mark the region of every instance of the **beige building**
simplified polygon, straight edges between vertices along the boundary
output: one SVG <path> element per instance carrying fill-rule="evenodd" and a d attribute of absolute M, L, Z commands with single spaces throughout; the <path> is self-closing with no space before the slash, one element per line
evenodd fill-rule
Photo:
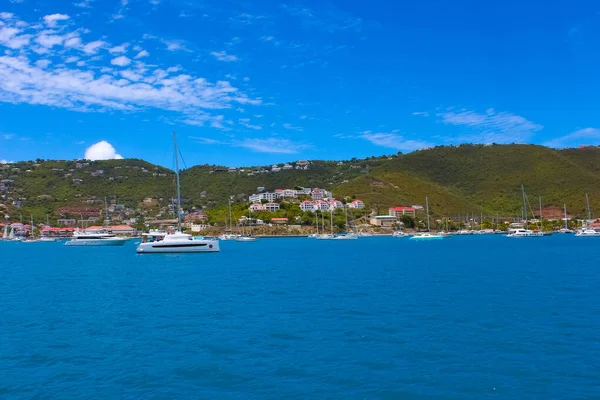
<path fill-rule="evenodd" d="M 398 222 L 398 218 L 396 216 L 384 215 L 379 215 L 381 216 L 376 216 L 370 220 L 370 224 L 374 226 L 389 228 L 394 227 L 394 225 Z"/>

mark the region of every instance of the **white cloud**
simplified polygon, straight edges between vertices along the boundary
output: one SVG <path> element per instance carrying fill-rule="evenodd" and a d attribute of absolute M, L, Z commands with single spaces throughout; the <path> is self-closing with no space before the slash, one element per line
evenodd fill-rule
<path fill-rule="evenodd" d="M 117 153 L 115 149 L 111 144 L 106 141 L 102 141 L 92 145 L 86 149 L 85 153 L 84 158 L 90 160 L 101 160 L 120 159 L 124 159 L 121 155 Z"/>
<path fill-rule="evenodd" d="M 369 131 L 365 131 L 359 136 L 375 145 L 402 151 L 411 151 L 431 147 L 431 143 L 424 141 L 411 139 L 407 139 L 394 133 L 377 133 Z M 337 137 L 346 138 L 346 136 L 340 135 Z"/>
<path fill-rule="evenodd" d="M 5 159 L 1 159 L 3 160 L 0 160 L 0 164 L 12 164 L 15 162 L 13 161 L 9 161 Z"/>
<path fill-rule="evenodd" d="M 131 60 L 125 56 L 121 56 L 111 60 L 111 64 L 123 67 L 129 65 L 131 62 Z"/>
<path fill-rule="evenodd" d="M 184 42 L 179 40 L 164 40 L 164 39 L 160 41 L 167 46 L 167 50 L 172 51 L 190 51 L 184 44 Z"/>
<path fill-rule="evenodd" d="M 220 51 L 218 52 L 211 52 L 210 54 L 212 55 L 220 61 L 228 62 L 232 62 L 240 60 L 237 56 L 228 54 L 224 51 Z"/>
<path fill-rule="evenodd" d="M 109 49 L 109 52 L 112 54 L 118 54 L 125 53 L 127 50 L 129 46 L 129 43 L 124 43 L 118 46 L 115 46 Z"/>
<path fill-rule="evenodd" d="M 303 131 L 303 129 L 302 127 L 294 126 L 293 125 L 288 123 L 285 123 L 282 125 L 285 129 L 299 131 Z"/>
<path fill-rule="evenodd" d="M 92 0 L 82 0 L 80 1 L 72 4 L 76 7 L 83 8 L 91 8 L 91 4 Z"/>
<path fill-rule="evenodd" d="M 160 0 L 149 0 L 149 1 L 151 4 L 156 6 L 160 4 Z"/>
<path fill-rule="evenodd" d="M 58 14 L 53 14 L 44 16 L 43 19 L 47 26 L 52 28 L 56 27 L 58 22 L 60 21 L 64 21 L 69 19 L 69 16 L 64 14 L 60 14 L 56 13 Z"/>
<path fill-rule="evenodd" d="M 543 129 L 543 126 L 530 121 L 523 117 L 506 112 L 497 112 L 493 109 L 489 109 L 484 113 L 479 113 L 464 109 L 457 112 L 451 111 L 436 114 L 441 118 L 442 123 L 449 125 L 463 126 L 469 128 L 471 132 L 448 138 L 447 141 L 457 143 L 469 142 L 474 143 L 496 143 L 500 144 L 507 143 L 521 143 L 530 140 L 534 133 Z"/>
<path fill-rule="evenodd" d="M 7 140 L 11 139 L 16 135 L 14 134 L 3 134 L 2 137 Z"/>
<path fill-rule="evenodd" d="M 101 40 L 97 40 L 92 42 L 91 42 L 84 45 L 82 50 L 87 54 L 97 54 L 100 48 L 104 47 L 108 45 L 109 44 Z"/>
<path fill-rule="evenodd" d="M 218 140 L 210 138 L 194 136 L 190 136 L 188 137 L 198 143 L 203 144 L 211 145 L 214 144 L 226 144 L 225 142 Z"/>
<path fill-rule="evenodd" d="M 556 148 L 561 148 L 576 147 L 584 145 L 600 145 L 600 129 L 588 127 L 588 128 L 581 129 L 561 137 L 556 138 L 551 140 L 544 143 L 545 146 Z"/>
<path fill-rule="evenodd" d="M 84 37 L 91 32 L 83 28 L 63 27 L 60 34 L 65 40 L 49 48 L 39 46 L 36 40 L 39 36 L 53 34 L 45 26 L 28 24 L 7 13 L 0 13 L 2 24 L 0 28 L 0 103 L 43 105 L 83 112 L 104 112 L 110 110 L 138 111 L 153 108 L 178 114 L 178 121 L 196 125 L 206 125 L 225 130 L 223 123 L 224 117 L 214 110 L 229 109 L 233 112 L 241 106 L 262 105 L 261 98 L 251 98 L 226 80 L 213 81 L 190 74 L 178 66 L 166 66 L 162 68 L 130 59 L 124 56 L 108 59 L 103 58 L 113 46 L 108 41 Z M 28 35 L 32 40 L 27 39 L 17 53 L 1 52 L 14 46 L 15 38 Z M 53 62 L 40 61 L 39 48 L 45 49 L 42 58 Z M 113 64 L 119 66 L 117 71 L 109 67 Z M 80 51 L 77 55 L 73 55 L 73 48 Z"/>
<path fill-rule="evenodd" d="M 413 112 L 412 115 L 417 116 L 422 116 L 427 117 L 429 116 L 429 112 Z"/>
<path fill-rule="evenodd" d="M 0 45 L 3 45 L 12 49 L 19 49 L 29 44 L 31 36 L 26 34 L 20 36 L 21 30 L 14 27 L 0 27 Z M 8 14 L 7 12 L 2 14 Z"/>
<path fill-rule="evenodd" d="M 144 58 L 142 57 L 147 57 L 149 56 L 149 52 L 145 50 L 141 50 L 135 57 L 135 59 Z"/>
<path fill-rule="evenodd" d="M 234 143 L 234 146 L 246 148 L 256 152 L 267 153 L 294 154 L 309 147 L 308 145 L 294 142 L 287 139 L 268 138 L 266 139 L 245 139 L 242 141 Z"/>
<path fill-rule="evenodd" d="M 42 60 L 37 60 L 35 64 L 39 67 L 42 68 L 47 68 L 51 63 L 51 61 L 50 60 L 40 59 Z"/>
<path fill-rule="evenodd" d="M 242 118 L 238 120 L 240 124 L 241 125 L 249 129 L 260 130 L 263 128 L 261 127 L 263 126 L 250 124 L 250 119 L 246 118 Z"/>

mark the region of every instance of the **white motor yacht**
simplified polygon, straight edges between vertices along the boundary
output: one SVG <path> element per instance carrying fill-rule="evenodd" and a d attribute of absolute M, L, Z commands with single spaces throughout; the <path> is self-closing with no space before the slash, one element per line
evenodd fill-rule
<path fill-rule="evenodd" d="M 587 228 L 585 228 L 580 230 L 574 235 L 577 237 L 600 237 L 600 231 L 597 231 L 593 229 Z"/>
<path fill-rule="evenodd" d="M 538 231 L 534 231 L 527 229 L 522 228 L 519 228 L 515 229 L 510 229 L 507 235 L 507 237 L 514 237 L 518 238 L 523 237 L 543 237 L 544 235 L 542 232 Z"/>
<path fill-rule="evenodd" d="M 127 240 L 127 238 L 118 237 L 105 231 L 91 232 L 87 232 L 75 232 L 73 238 L 63 244 L 66 246 L 120 246 L 124 245 Z"/>
<path fill-rule="evenodd" d="M 219 240 L 235 240 L 242 235 L 236 234 L 223 234 L 218 237 Z"/>
<path fill-rule="evenodd" d="M 410 240 L 429 240 L 442 239 L 446 236 L 443 235 L 427 232 L 426 233 L 418 234 L 411 237 L 410 236 Z"/>

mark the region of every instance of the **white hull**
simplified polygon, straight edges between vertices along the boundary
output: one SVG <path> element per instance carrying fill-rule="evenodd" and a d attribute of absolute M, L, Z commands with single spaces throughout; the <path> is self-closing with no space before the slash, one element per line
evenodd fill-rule
<path fill-rule="evenodd" d="M 574 235 L 577 237 L 600 237 L 600 231 L 597 231 L 590 229 L 587 230 L 579 231 Z"/>
<path fill-rule="evenodd" d="M 216 240 L 187 240 L 170 240 L 145 243 L 140 244 L 137 249 L 137 253 L 141 254 L 164 253 L 199 253 L 218 252 L 220 251 L 219 242 Z"/>
<path fill-rule="evenodd" d="M 416 235 L 411 237 L 410 240 L 437 240 L 442 239 L 445 237 L 443 235 L 427 234 L 423 234 L 421 235 Z"/>
<path fill-rule="evenodd" d="M 240 236 L 240 237 L 235 238 L 236 241 L 241 242 L 253 242 L 257 240 L 257 238 L 255 237 Z"/>
<path fill-rule="evenodd" d="M 112 238 L 110 239 L 73 239 L 64 243 L 65 246 L 123 246 L 128 239 L 116 238 Z"/>

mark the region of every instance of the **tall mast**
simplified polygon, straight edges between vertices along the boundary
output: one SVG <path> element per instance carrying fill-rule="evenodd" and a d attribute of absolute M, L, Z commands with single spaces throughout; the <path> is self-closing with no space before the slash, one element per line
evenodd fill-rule
<path fill-rule="evenodd" d="M 566 204 L 564 204 L 564 215 L 565 225 L 565 229 L 568 229 L 567 217 Z"/>
<path fill-rule="evenodd" d="M 525 192 L 524 189 L 524 185 L 522 185 L 523 206 L 523 210 L 522 215 L 524 215 L 525 227 L 526 230 L 528 225 L 527 217 L 526 198 Z"/>
<path fill-rule="evenodd" d="M 178 150 L 176 137 L 176 133 L 174 130 L 173 135 L 174 140 L 175 160 L 176 172 L 177 194 L 177 215 L 178 231 L 181 232 L 181 220 L 180 216 L 181 202 L 180 187 L 180 183 L 179 166 L 178 159 L 179 155 Z"/>
<path fill-rule="evenodd" d="M 229 208 L 229 219 L 230 231 L 233 232 L 232 217 L 231 201 L 231 197 L 230 195 L 228 200 Z"/>
<path fill-rule="evenodd" d="M 591 221 L 591 215 L 589 203 L 589 198 L 587 192 L 586 195 L 586 201 L 587 207 L 588 221 L 588 223 L 590 219 Z M 587 226 L 587 221 L 586 224 Z"/>
<path fill-rule="evenodd" d="M 34 224 L 33 215 L 31 215 L 31 237 L 33 240 L 34 236 Z"/>
<path fill-rule="evenodd" d="M 542 207 L 542 200 L 540 195 L 539 199 L 540 215 L 540 231 L 544 232 L 543 231 L 543 224 Z"/>
<path fill-rule="evenodd" d="M 108 213 L 108 209 L 106 196 L 104 197 L 105 213 L 105 225 L 107 229 L 108 227 L 109 216 Z"/>
<path fill-rule="evenodd" d="M 330 208 L 330 224 L 331 234 L 333 234 L 333 210 L 334 209 Z"/>
<path fill-rule="evenodd" d="M 428 199 L 426 196 L 426 204 L 427 220 L 427 227 L 428 233 L 430 230 L 430 221 L 429 212 L 428 203 Z"/>

